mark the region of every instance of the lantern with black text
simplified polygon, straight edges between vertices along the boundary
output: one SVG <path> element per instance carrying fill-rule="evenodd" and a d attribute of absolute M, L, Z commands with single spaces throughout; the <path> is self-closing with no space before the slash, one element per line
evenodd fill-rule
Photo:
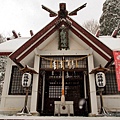
<path fill-rule="evenodd" d="M 96 83 L 98 87 L 105 87 L 106 84 L 105 75 L 103 72 L 100 72 L 96 73 Z"/>
<path fill-rule="evenodd" d="M 31 83 L 31 79 L 32 77 L 30 73 L 24 73 L 22 77 L 22 86 L 25 87 L 29 87 Z"/>

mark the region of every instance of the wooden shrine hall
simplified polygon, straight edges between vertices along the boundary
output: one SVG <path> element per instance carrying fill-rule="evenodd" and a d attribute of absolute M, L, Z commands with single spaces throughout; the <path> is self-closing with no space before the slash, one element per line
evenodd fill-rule
<path fill-rule="evenodd" d="M 90 114 L 97 115 L 100 108 L 99 96 L 97 94 L 97 89 L 94 74 L 89 74 L 94 68 L 99 66 L 100 64 L 104 67 L 109 67 L 113 60 L 113 56 L 112 49 L 108 44 L 104 43 L 103 38 L 94 36 L 73 20 L 70 16 L 77 15 L 78 11 L 86 7 L 86 3 L 73 11 L 69 12 L 66 9 L 66 4 L 60 2 L 58 14 L 43 5 L 41 7 L 49 13 L 50 17 L 55 17 L 51 22 L 38 32 L 30 37 L 17 37 L 13 40 L 10 40 L 0 45 L 0 55 L 7 55 L 7 66 L 2 94 L 1 98 L 0 113 L 16 113 L 20 111 L 24 105 L 25 91 L 21 84 L 23 72 L 27 71 L 31 71 L 32 81 L 28 93 L 28 100 L 27 105 L 29 110 L 32 115 L 36 114 L 42 116 L 60 116 L 64 115 L 81 116 L 87 116 Z M 113 101 L 109 101 L 109 106 L 107 103 L 109 96 L 104 98 L 106 104 L 109 109 L 114 110 L 111 108 L 117 107 L 117 105 L 110 106 Z M 106 87 L 106 92 L 103 94 L 109 94 L 110 89 Z M 78 104 L 84 99 L 83 105 L 82 107 Z M 9 48 L 5 48 L 8 46 L 9 44 Z M 109 75 L 113 75 L 111 72 Z M 13 49 L 13 44 L 15 46 Z M 22 73 L 21 68 L 23 71 Z"/>

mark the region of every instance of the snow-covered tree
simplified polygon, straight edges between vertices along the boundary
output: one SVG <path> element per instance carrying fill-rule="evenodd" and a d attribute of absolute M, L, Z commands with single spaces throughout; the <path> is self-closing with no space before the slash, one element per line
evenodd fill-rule
<path fill-rule="evenodd" d="M 5 72 L 7 61 L 7 56 L 0 56 L 0 95 L 2 91 L 2 87 L 4 80 Z M 0 33 L 0 45 L 1 43 L 6 41 L 6 40 Z"/>
<path fill-rule="evenodd" d="M 0 43 L 1 43 L 6 41 L 6 37 L 5 39 L 0 33 Z"/>
<path fill-rule="evenodd" d="M 83 26 L 85 28 L 90 32 L 95 35 L 97 31 L 99 28 L 99 22 L 98 24 L 97 20 L 91 19 L 93 20 L 89 20 L 84 23 Z"/>
<path fill-rule="evenodd" d="M 100 18 L 100 22 L 99 20 L 100 23 L 101 35 L 111 35 L 115 28 L 118 27 L 119 23 L 120 25 L 120 0 L 106 0 L 103 5 L 103 10 L 102 8 L 103 12 Z M 118 33 L 120 36 L 120 31 Z"/>

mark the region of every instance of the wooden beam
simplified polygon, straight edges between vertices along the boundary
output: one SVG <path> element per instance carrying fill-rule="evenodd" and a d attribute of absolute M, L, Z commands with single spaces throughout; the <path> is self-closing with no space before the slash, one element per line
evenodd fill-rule
<path fill-rule="evenodd" d="M 52 17 L 58 16 L 57 15 L 57 13 L 56 13 L 50 9 L 48 8 L 43 5 L 42 4 L 42 8 L 48 12 L 49 12 L 49 16 Z"/>
<path fill-rule="evenodd" d="M 33 36 L 34 34 L 32 30 L 30 30 L 30 35 Z"/>
<path fill-rule="evenodd" d="M 61 68 L 57 69 L 51 68 L 40 68 L 40 71 L 57 71 L 55 72 L 64 71 L 72 72 L 75 71 L 79 72 L 82 71 L 87 71 L 87 68 L 76 68 L 72 69 L 66 68 L 64 70 Z"/>
<path fill-rule="evenodd" d="M 118 33 L 118 29 L 115 29 L 112 34 L 111 36 L 115 38 L 116 38 Z"/>
<path fill-rule="evenodd" d="M 20 71 L 22 71 L 24 73 L 28 72 L 31 73 L 38 74 L 38 72 L 33 69 L 35 68 L 32 68 L 27 65 L 25 65 L 25 67 L 20 69 Z"/>
<path fill-rule="evenodd" d="M 20 68 L 24 68 L 24 66 L 19 62 L 15 59 L 12 61 L 17 64 L 16 65 Z"/>
<path fill-rule="evenodd" d="M 96 32 L 95 36 L 98 37 L 100 36 L 100 30 L 99 28 Z"/>
<path fill-rule="evenodd" d="M 113 61 L 114 63 L 114 58 L 111 58 L 110 62 L 109 60 L 108 63 L 103 67 L 107 68 L 112 65 Z"/>
<path fill-rule="evenodd" d="M 18 36 L 15 30 L 12 31 L 14 37 L 17 38 L 18 38 Z"/>
<path fill-rule="evenodd" d="M 87 3 L 84 4 L 76 9 L 69 13 L 70 16 L 75 15 L 77 15 L 77 12 L 85 7 L 86 7 Z"/>

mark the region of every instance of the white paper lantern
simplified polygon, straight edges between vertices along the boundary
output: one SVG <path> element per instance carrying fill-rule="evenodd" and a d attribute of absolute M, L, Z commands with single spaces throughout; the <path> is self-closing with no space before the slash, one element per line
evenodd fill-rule
<path fill-rule="evenodd" d="M 103 72 L 100 72 L 96 73 L 96 83 L 98 87 L 104 87 L 106 84 L 105 74 Z"/>
<path fill-rule="evenodd" d="M 29 87 L 31 83 L 31 79 L 32 77 L 30 73 L 24 73 L 22 77 L 22 86 L 25 87 Z"/>

